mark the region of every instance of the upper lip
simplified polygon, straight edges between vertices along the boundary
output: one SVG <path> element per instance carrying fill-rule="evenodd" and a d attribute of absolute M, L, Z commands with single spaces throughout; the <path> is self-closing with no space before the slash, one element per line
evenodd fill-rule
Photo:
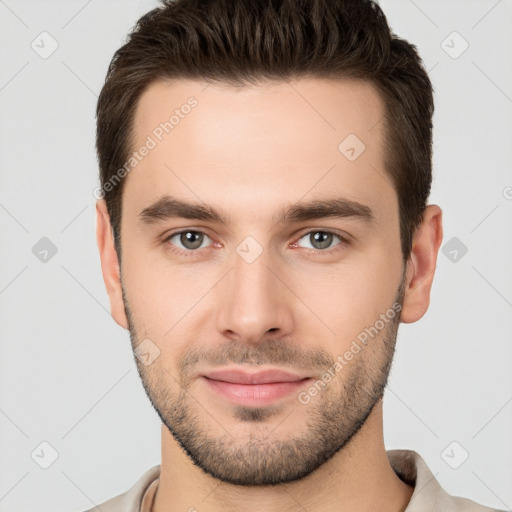
<path fill-rule="evenodd" d="M 209 379 L 239 384 L 263 384 L 283 382 L 292 382 L 304 380 L 306 377 L 294 374 L 283 370 L 275 369 L 270 369 L 254 372 L 250 372 L 233 369 L 229 370 L 224 370 L 212 371 L 204 374 L 203 376 Z"/>

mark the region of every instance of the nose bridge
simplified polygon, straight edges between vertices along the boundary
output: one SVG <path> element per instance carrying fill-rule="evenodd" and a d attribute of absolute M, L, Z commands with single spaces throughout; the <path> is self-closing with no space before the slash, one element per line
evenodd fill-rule
<path fill-rule="evenodd" d="M 249 245 L 240 244 L 232 259 L 232 270 L 223 282 L 223 286 L 217 313 L 217 325 L 220 332 L 230 337 L 235 336 L 242 341 L 251 342 L 257 342 L 265 337 L 266 333 L 271 329 L 277 335 L 287 333 L 292 329 L 292 318 L 289 301 L 286 296 L 279 281 L 274 274 L 278 272 L 272 262 L 271 256 L 267 251 L 251 246 L 249 241 Z M 260 255 L 255 255 L 256 250 Z"/>

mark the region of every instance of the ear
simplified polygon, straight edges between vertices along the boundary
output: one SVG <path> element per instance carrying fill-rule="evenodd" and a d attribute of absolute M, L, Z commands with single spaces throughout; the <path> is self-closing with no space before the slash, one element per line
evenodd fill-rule
<path fill-rule="evenodd" d="M 120 276 L 120 267 L 117 254 L 115 248 L 111 223 L 104 198 L 96 202 L 97 223 L 96 230 L 97 243 L 99 251 L 103 278 L 110 301 L 112 318 L 123 328 L 128 329 L 128 324 L 124 306 Z"/>
<path fill-rule="evenodd" d="M 437 205 L 428 205 L 425 211 L 422 222 L 413 235 L 412 248 L 407 264 L 405 295 L 401 312 L 401 322 L 410 323 L 417 321 L 426 313 L 430 300 L 430 293 L 435 272 L 438 252 L 443 238 L 442 211 Z"/>

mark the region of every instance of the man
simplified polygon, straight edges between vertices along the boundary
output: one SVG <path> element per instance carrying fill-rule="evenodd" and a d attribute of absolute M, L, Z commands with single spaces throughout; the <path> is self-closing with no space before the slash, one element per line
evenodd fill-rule
<path fill-rule="evenodd" d="M 417 452 L 404 450 L 385 451 L 382 427 L 382 399 L 393 358 L 398 324 L 418 321 L 427 310 L 442 233 L 442 210 L 427 203 L 431 184 L 432 86 L 414 46 L 393 35 L 379 6 L 364 0 L 175 0 L 142 16 L 126 44 L 115 54 L 97 105 L 97 143 L 101 180 L 97 232 L 103 275 L 115 321 L 129 331 L 143 385 L 162 422 L 162 464 L 147 471 L 129 491 L 97 507 L 103 511 L 318 511 L 491 511 L 467 499 L 448 496 Z"/>

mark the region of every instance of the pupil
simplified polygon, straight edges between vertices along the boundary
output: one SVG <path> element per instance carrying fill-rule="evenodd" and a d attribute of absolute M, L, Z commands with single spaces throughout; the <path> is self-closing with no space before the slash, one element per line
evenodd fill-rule
<path fill-rule="evenodd" d="M 322 249 L 328 247 L 331 243 L 333 234 L 322 232 L 317 232 L 313 234 L 314 241 L 313 244 L 316 248 Z"/>
<path fill-rule="evenodd" d="M 186 232 L 181 234 L 181 241 L 185 247 L 187 247 L 191 249 L 194 249 L 200 247 L 202 242 L 202 234 L 197 232 Z"/>

